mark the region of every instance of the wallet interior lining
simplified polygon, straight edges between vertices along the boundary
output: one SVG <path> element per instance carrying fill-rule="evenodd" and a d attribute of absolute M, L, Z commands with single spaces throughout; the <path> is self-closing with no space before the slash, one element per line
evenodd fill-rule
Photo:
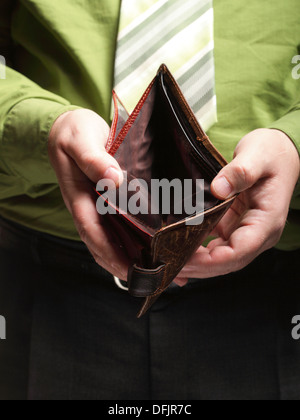
<path fill-rule="evenodd" d="M 134 123 L 123 140 L 115 155 L 122 169 L 127 171 L 129 180 L 135 178 L 146 180 L 151 196 L 151 180 L 156 179 L 160 180 L 165 179 L 170 180 L 179 179 L 183 181 L 187 179 L 205 179 L 205 210 L 209 210 L 221 202 L 210 193 L 210 184 L 221 168 L 220 165 L 199 141 L 197 141 L 197 136 L 185 115 L 167 80 L 161 72 L 157 77 Z M 144 229 L 148 226 L 151 232 L 160 230 L 163 226 L 167 226 L 185 219 L 192 215 L 180 214 L 174 214 L 174 208 L 171 208 L 171 213 L 167 215 L 152 215 L 149 207 L 149 215 L 128 215 L 127 219 L 140 226 Z M 149 196 L 142 197 L 149 203 Z"/>

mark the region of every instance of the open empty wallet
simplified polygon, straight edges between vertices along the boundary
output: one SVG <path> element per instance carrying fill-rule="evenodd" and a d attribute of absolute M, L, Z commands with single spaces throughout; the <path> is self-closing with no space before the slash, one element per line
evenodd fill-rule
<path fill-rule="evenodd" d="M 103 215 L 103 223 L 112 239 L 127 255 L 132 264 L 128 276 L 129 293 L 135 297 L 144 299 L 138 317 L 142 316 L 148 311 L 158 298 L 171 284 L 192 256 L 211 233 L 232 204 L 235 197 L 226 201 L 220 201 L 211 194 L 210 186 L 214 178 L 227 163 L 214 147 L 202 129 L 172 75 L 166 66 L 162 65 L 132 114 L 128 114 L 114 92 L 115 113 L 106 151 L 116 158 L 125 175 L 125 185 L 116 190 L 114 203 L 109 201 L 104 189 L 98 188 L 99 204 L 113 210 Z M 196 209 L 192 215 L 183 209 L 186 196 L 182 198 L 182 203 L 176 203 L 176 198 L 172 188 L 167 192 L 160 190 L 159 194 L 155 191 L 156 201 L 152 203 L 153 189 L 153 180 L 167 180 L 171 184 L 173 180 L 180 180 L 183 186 L 188 179 L 195 183 L 190 190 L 189 200 L 195 205 L 197 180 L 202 180 L 203 206 L 200 211 Z M 133 200 L 145 211 L 138 212 L 132 211 L 124 205 Z M 163 212 L 161 203 L 157 202 L 157 198 L 165 199 L 166 195 L 170 205 L 166 212 Z"/>

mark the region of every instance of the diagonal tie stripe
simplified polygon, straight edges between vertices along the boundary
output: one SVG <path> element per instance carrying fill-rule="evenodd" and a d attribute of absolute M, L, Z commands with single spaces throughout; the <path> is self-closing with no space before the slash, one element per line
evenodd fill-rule
<path fill-rule="evenodd" d="M 182 25 L 184 19 L 193 16 L 198 10 L 211 2 L 211 0 L 188 0 L 188 2 L 180 0 L 164 0 L 164 4 L 153 14 L 149 16 L 145 21 L 135 27 L 132 27 L 131 31 L 125 36 L 120 35 L 118 43 L 118 58 L 119 62 L 123 61 L 124 57 L 128 57 L 128 51 L 135 51 L 139 49 L 139 44 L 147 45 L 147 42 L 151 41 L 149 48 L 153 47 L 154 41 L 162 41 L 166 42 L 166 33 L 164 32 L 162 40 L 162 22 L 166 30 L 168 28 L 175 29 L 178 33 L 179 29 L 176 29 L 176 25 Z"/>
<path fill-rule="evenodd" d="M 153 33 L 150 32 L 150 38 L 151 42 L 148 45 L 144 38 L 140 38 L 140 42 L 145 46 L 147 45 L 148 47 L 143 53 L 139 55 L 137 59 L 135 59 L 139 50 L 135 43 L 131 56 L 127 58 L 130 60 L 130 68 L 126 62 L 123 66 L 117 67 L 118 70 L 116 74 L 116 83 L 118 83 L 129 75 L 131 71 L 131 67 L 135 68 L 139 66 L 150 56 L 151 56 L 163 45 L 172 39 L 176 35 L 187 27 L 193 23 L 207 11 L 210 9 L 208 4 L 198 10 L 190 10 L 190 14 L 187 13 L 186 18 L 168 31 L 164 35 L 162 39 L 160 34 L 158 34 L 157 37 L 153 38 Z M 119 63 L 117 60 L 117 66 Z"/>
<path fill-rule="evenodd" d="M 167 0 L 163 0 L 156 4 L 155 9 L 149 10 L 145 18 L 140 22 L 133 22 L 131 26 L 130 31 L 125 34 L 120 33 L 119 42 L 119 48 L 125 47 L 127 43 L 134 41 L 142 35 L 146 33 L 155 27 L 157 23 L 159 24 L 164 13 L 167 12 L 170 14 L 176 10 L 177 5 L 182 4 L 182 0 L 173 0 L 170 2 Z"/>
<path fill-rule="evenodd" d="M 196 63 L 180 77 L 178 79 L 178 83 L 182 86 L 183 86 L 190 80 L 194 77 L 196 72 L 201 72 L 204 76 L 207 66 L 210 70 L 212 68 L 214 56 L 213 55 L 213 50 L 210 50 L 209 52 L 204 55 L 201 59 L 198 59 Z"/>
<path fill-rule="evenodd" d="M 208 129 L 216 120 L 216 105 L 214 71 L 213 44 L 213 17 L 212 0 L 122 0 L 120 25 L 115 68 L 115 90 L 120 98 L 127 101 L 127 108 L 131 112 L 147 87 L 160 64 L 165 63 L 175 75 L 187 99 L 204 128 Z M 139 15 L 138 10 L 142 11 Z"/>

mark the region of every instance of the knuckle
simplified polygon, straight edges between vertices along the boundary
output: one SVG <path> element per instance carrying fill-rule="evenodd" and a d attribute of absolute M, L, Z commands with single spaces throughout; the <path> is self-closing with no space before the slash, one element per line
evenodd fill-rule
<path fill-rule="evenodd" d="M 72 133 L 69 126 L 63 126 L 59 131 L 57 135 L 57 139 L 56 144 L 61 148 L 64 150 L 68 150 L 69 146 L 70 148 L 70 143 L 72 143 L 70 140 L 72 136 Z"/>
<path fill-rule="evenodd" d="M 88 243 L 88 231 L 86 225 L 86 218 L 80 205 L 74 204 L 73 204 L 71 208 L 71 213 L 75 223 L 78 232 L 80 237 L 84 243 Z"/>
<path fill-rule="evenodd" d="M 256 179 L 255 180 L 255 175 L 251 167 L 248 167 L 248 165 L 244 163 L 237 163 L 235 167 L 235 174 L 238 184 L 243 186 L 246 185 L 252 185 L 255 183 Z"/>
<path fill-rule="evenodd" d="M 81 155 L 81 162 L 82 162 L 81 166 L 84 173 L 87 174 L 91 172 L 92 172 L 92 170 L 96 168 L 97 170 L 99 167 L 99 160 L 100 162 L 99 156 L 98 156 L 88 153 Z"/>
<path fill-rule="evenodd" d="M 72 212 L 72 216 L 75 221 L 75 222 L 80 224 L 84 222 L 84 212 L 80 202 L 76 201 L 72 203 L 72 207 L 71 208 Z"/>
<path fill-rule="evenodd" d="M 101 257 L 102 256 L 99 256 L 98 252 L 89 247 L 88 248 L 90 253 L 94 260 L 96 264 L 102 267 L 103 267 L 103 261 Z"/>
<path fill-rule="evenodd" d="M 80 223 L 76 223 L 77 229 L 80 237 L 83 242 L 86 243 L 88 242 L 88 235 L 86 227 L 82 224 Z"/>
<path fill-rule="evenodd" d="M 278 220 L 272 236 L 272 247 L 276 245 L 277 245 L 281 238 L 286 225 L 286 220 L 285 218 L 281 218 L 281 220 Z"/>
<path fill-rule="evenodd" d="M 240 271 L 246 267 L 247 267 L 250 262 L 248 257 L 244 256 L 242 257 L 241 257 L 234 263 L 232 272 L 236 272 Z"/>
<path fill-rule="evenodd" d="M 279 218 L 278 223 L 278 229 L 280 233 L 281 235 L 286 226 L 287 222 L 287 217 L 283 215 Z"/>
<path fill-rule="evenodd" d="M 94 254 L 93 257 L 95 261 L 97 264 L 98 265 L 102 267 L 103 267 L 103 261 L 101 257 L 99 257 L 99 255 Z"/>

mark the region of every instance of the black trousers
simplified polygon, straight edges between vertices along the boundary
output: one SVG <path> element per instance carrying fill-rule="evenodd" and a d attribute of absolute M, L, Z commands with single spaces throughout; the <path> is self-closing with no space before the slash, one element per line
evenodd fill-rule
<path fill-rule="evenodd" d="M 116 287 L 111 276 L 95 264 L 84 245 L 61 240 L 16 226 L 1 220 L 0 225 L 0 314 L 6 318 L 7 339 L 0 341 L 0 400 L 94 400 L 117 399 L 134 400 L 142 399 L 201 400 L 300 400 L 300 342 L 292 339 L 292 317 L 300 314 L 299 251 L 286 253 L 272 250 L 264 254 L 245 270 L 225 277 L 199 281 L 183 288 L 173 287 L 158 301 L 149 314 L 140 320 L 135 319 L 141 302 Z"/>

